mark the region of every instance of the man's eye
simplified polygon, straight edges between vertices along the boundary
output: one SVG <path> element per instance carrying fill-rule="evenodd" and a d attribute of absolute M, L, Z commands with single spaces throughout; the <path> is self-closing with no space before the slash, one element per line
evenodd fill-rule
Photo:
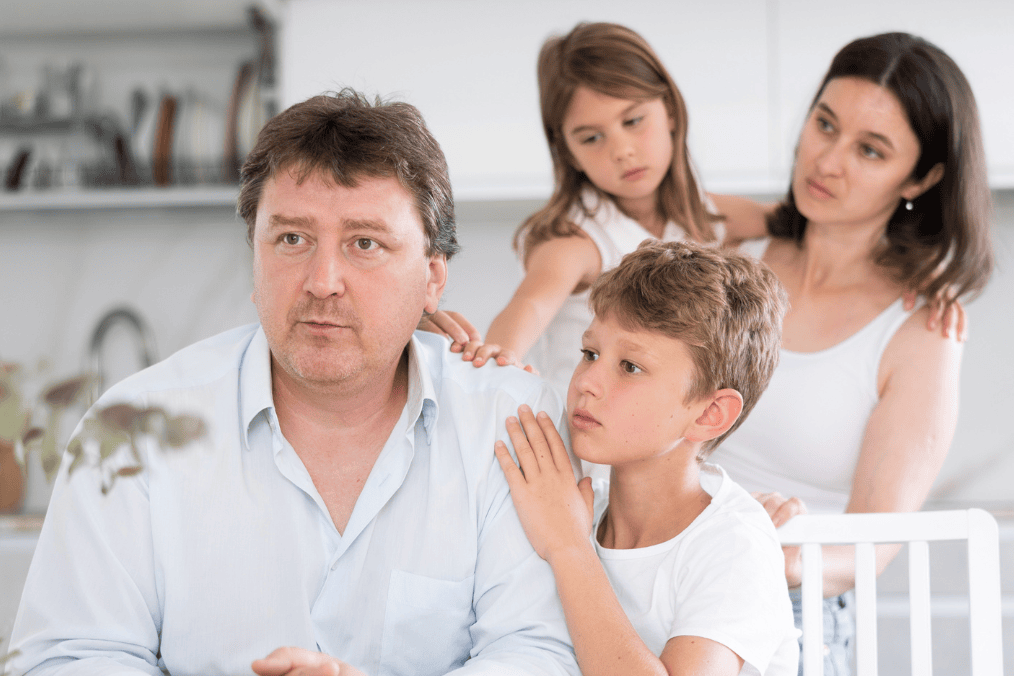
<path fill-rule="evenodd" d="M 596 353 L 591 350 L 587 349 L 581 349 L 582 359 L 585 361 L 592 362 L 597 360 L 598 356 Z"/>
<path fill-rule="evenodd" d="M 287 233 L 283 235 L 282 239 L 285 244 L 292 246 L 298 245 L 302 239 L 300 235 L 293 233 Z"/>
<path fill-rule="evenodd" d="M 641 372 L 641 368 L 631 362 L 627 361 L 622 361 L 620 366 L 622 370 L 626 373 L 631 374 L 635 374 Z"/>
<path fill-rule="evenodd" d="M 362 237 L 355 240 L 355 244 L 356 248 L 365 251 L 367 251 L 377 247 L 377 245 L 375 241 L 369 238 Z"/>

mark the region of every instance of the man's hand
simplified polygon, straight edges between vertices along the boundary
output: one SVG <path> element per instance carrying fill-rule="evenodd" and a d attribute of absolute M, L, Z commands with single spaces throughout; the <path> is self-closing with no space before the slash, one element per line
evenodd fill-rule
<path fill-rule="evenodd" d="M 562 439 L 549 416 L 542 411 L 536 417 L 528 406 L 520 406 L 519 411 L 520 422 L 512 417 L 507 419 L 507 428 L 521 467 L 516 466 L 503 441 L 496 441 L 494 451 L 506 476 L 515 506 L 524 529 L 533 547 L 540 557 L 552 563 L 553 552 L 574 546 L 587 546 L 592 525 L 594 496 L 589 477 L 576 484 L 568 453 Z"/>
<path fill-rule="evenodd" d="M 798 498 L 794 497 L 786 499 L 778 492 L 766 493 L 756 492 L 751 495 L 762 504 L 777 529 L 796 515 L 808 513 L 805 504 Z M 785 560 L 785 572 L 788 588 L 795 588 L 801 586 L 802 568 L 801 548 L 798 546 L 782 547 Z"/>
<path fill-rule="evenodd" d="M 253 672 L 261 676 L 365 676 L 361 671 L 335 658 L 324 654 L 295 647 L 283 647 L 275 650 L 266 657 L 254 661 L 251 666 Z"/>

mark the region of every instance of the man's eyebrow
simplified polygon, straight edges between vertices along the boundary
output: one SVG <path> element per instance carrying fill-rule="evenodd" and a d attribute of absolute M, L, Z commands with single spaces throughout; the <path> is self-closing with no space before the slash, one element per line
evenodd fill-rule
<path fill-rule="evenodd" d="M 268 223 L 269 228 L 300 227 L 304 227 L 314 224 L 314 219 L 308 217 L 298 216 L 287 216 L 276 214 L 269 216 Z"/>
<path fill-rule="evenodd" d="M 390 233 L 391 229 L 385 221 L 373 219 L 361 219 L 352 218 L 343 220 L 343 227 L 351 229 L 376 232 L 381 233 Z"/>
<path fill-rule="evenodd" d="M 316 219 L 304 216 L 287 216 L 279 214 L 272 214 L 268 220 L 268 228 L 277 229 L 292 227 L 306 227 L 315 225 Z M 349 218 L 342 222 L 343 227 L 372 232 L 387 233 L 391 231 L 387 223 L 382 220 Z"/>

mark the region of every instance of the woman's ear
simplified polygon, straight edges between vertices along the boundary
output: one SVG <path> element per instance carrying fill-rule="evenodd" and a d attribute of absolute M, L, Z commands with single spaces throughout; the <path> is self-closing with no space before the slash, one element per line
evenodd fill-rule
<path fill-rule="evenodd" d="M 922 179 L 913 182 L 903 189 L 901 194 L 904 199 L 912 201 L 934 186 L 943 178 L 945 170 L 943 163 L 937 162 L 927 173 Z"/>
<path fill-rule="evenodd" d="M 694 442 L 711 440 L 721 436 L 736 422 L 743 408 L 743 397 L 736 389 L 726 388 L 715 392 L 703 401 L 705 405 L 701 414 L 688 429 L 685 438 Z"/>

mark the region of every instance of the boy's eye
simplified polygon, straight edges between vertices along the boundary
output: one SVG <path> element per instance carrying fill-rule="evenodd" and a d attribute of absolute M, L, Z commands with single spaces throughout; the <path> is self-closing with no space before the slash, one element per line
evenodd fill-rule
<path fill-rule="evenodd" d="M 596 353 L 591 350 L 587 349 L 582 349 L 581 352 L 583 361 L 592 362 L 597 360 L 598 356 Z"/>
<path fill-rule="evenodd" d="M 634 374 L 639 373 L 643 370 L 641 368 L 631 362 L 625 360 L 620 362 L 620 366 L 623 371 L 628 374 Z"/>

